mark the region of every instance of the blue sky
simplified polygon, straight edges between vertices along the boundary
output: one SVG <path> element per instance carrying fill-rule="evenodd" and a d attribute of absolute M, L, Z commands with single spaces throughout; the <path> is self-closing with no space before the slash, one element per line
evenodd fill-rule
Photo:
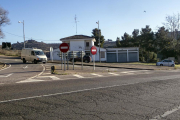
<path fill-rule="evenodd" d="M 14 43 L 19 42 L 23 42 L 23 24 L 17 22 L 25 20 L 25 34 L 26 40 L 31 39 L 31 38 L 40 42 L 42 41 L 46 43 L 60 43 L 59 39 L 70 36 L 76 35 L 76 26 L 74 18 L 76 14 L 78 23 L 77 24 L 77 34 L 81 34 L 91 36 L 92 34 L 92 29 L 99 27 L 96 23 L 99 19 L 99 26 L 106 40 L 111 38 L 114 42 L 117 37 L 121 37 L 126 31 L 130 35 L 134 29 L 141 29 L 147 25 L 151 25 L 150 26 L 155 33 L 158 27 L 163 26 L 162 22 L 165 22 L 165 16 L 170 15 L 177 14 L 180 10 L 180 0 L 0 0 L 0 6 L 9 12 L 10 25 L 3 26 L 2 29 L 5 35 L 4 39 L 0 39 L 0 45 L 2 41 L 3 42 L 9 42 Z"/>

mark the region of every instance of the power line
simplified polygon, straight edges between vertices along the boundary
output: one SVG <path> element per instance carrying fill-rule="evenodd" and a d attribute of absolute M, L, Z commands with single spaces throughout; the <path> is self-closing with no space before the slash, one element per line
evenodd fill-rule
<path fill-rule="evenodd" d="M 4 31 L 2 31 L 8 34 L 13 35 L 18 37 L 22 37 L 24 36 L 21 36 L 14 34 Z M 60 41 L 58 40 L 50 40 L 38 39 L 34 39 L 37 40 L 50 41 Z M 27 39 L 32 39 L 29 37 L 25 37 Z"/>

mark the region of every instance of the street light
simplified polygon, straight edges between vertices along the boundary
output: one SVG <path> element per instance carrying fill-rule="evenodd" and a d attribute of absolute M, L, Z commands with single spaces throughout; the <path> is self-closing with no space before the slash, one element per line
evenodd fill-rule
<path fill-rule="evenodd" d="M 25 47 L 25 39 L 24 26 L 24 19 L 23 22 L 19 21 L 17 22 L 19 23 L 23 23 L 23 32 L 24 44 L 24 49 Z"/>
<path fill-rule="evenodd" d="M 99 40 L 99 45 L 98 43 L 99 47 L 99 59 L 101 64 L 101 60 L 100 47 L 100 33 L 99 26 L 99 22 L 100 21 L 96 22 L 98 24 L 98 28 Z"/>

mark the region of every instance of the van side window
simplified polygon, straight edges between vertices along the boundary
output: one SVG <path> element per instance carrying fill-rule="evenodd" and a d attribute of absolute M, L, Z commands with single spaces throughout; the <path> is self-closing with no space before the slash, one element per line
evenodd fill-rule
<path fill-rule="evenodd" d="M 31 55 L 34 55 L 34 51 L 31 51 Z"/>

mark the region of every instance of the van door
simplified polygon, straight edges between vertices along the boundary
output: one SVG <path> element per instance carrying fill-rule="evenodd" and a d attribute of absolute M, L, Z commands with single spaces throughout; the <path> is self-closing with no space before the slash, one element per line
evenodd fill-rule
<path fill-rule="evenodd" d="M 31 51 L 30 57 L 30 61 L 34 61 L 35 58 L 36 60 L 35 56 L 35 52 L 33 51 Z"/>

